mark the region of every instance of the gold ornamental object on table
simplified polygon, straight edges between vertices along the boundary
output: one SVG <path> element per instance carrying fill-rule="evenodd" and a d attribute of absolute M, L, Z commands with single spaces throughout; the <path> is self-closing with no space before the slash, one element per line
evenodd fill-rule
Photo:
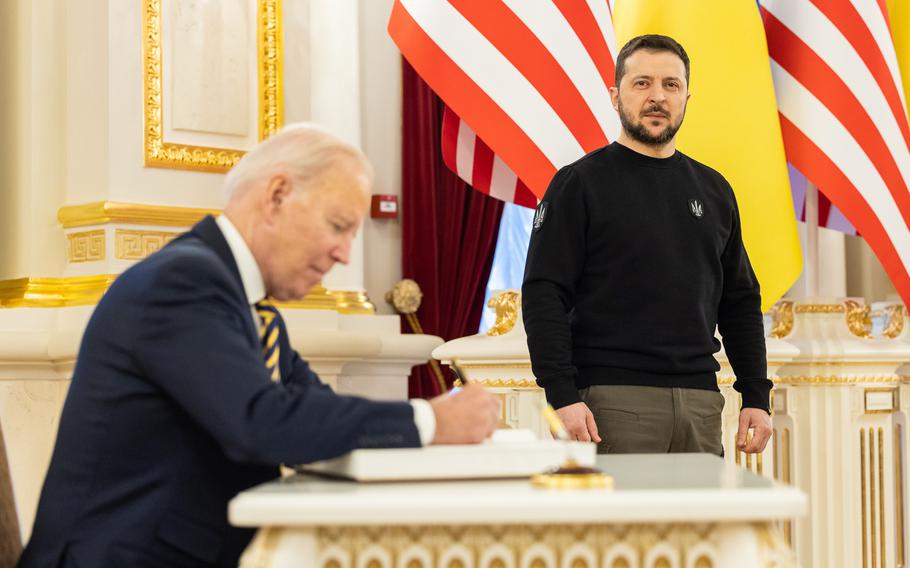
<path fill-rule="evenodd" d="M 394 308 L 396 312 L 405 317 L 413 333 L 420 334 L 424 333 L 416 314 L 421 304 L 423 294 L 416 281 L 407 278 L 398 282 L 385 296 L 386 301 Z M 431 358 L 428 363 L 435 378 L 440 388 L 440 392 L 447 392 L 447 388 L 443 373 L 437 360 Z"/>
<path fill-rule="evenodd" d="M 546 489 L 603 489 L 612 490 L 614 486 L 614 479 L 597 468 L 580 465 L 573 457 L 569 457 L 562 465 L 550 471 L 531 476 L 531 482 L 534 487 Z M 569 435 L 563 423 L 554 409 L 544 400 L 541 409 L 542 415 L 548 424 L 556 439 L 566 443 L 570 441 Z"/>

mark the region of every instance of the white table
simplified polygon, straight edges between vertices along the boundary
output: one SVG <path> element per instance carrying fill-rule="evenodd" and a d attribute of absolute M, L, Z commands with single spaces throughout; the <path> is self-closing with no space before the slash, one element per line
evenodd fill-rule
<path fill-rule="evenodd" d="M 545 490 L 532 487 L 528 480 L 425 482 L 361 484 L 301 475 L 271 482 L 241 493 L 229 505 L 230 522 L 239 526 L 262 528 L 245 556 L 241 566 L 344 568 L 679 568 L 791 566 L 789 550 L 773 523 L 802 516 L 808 507 L 806 497 L 800 490 L 774 482 L 705 454 L 598 456 L 598 466 L 615 479 L 614 490 Z"/>

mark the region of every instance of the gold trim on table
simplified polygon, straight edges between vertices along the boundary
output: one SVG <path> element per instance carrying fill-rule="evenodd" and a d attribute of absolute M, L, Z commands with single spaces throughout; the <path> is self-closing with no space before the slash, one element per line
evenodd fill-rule
<path fill-rule="evenodd" d="M 488 388 L 521 388 L 540 389 L 535 380 L 533 379 L 474 379 L 470 381 Z"/>
<path fill-rule="evenodd" d="M 145 0 L 142 21 L 143 50 L 144 124 L 144 157 L 146 166 L 163 168 L 197 170 L 220 173 L 228 171 L 245 154 L 244 150 L 197 146 L 166 142 L 163 137 L 163 106 L 162 17 L 161 10 L 162 0 Z M 281 0 L 259 0 L 257 29 L 258 45 L 259 103 L 259 126 L 260 140 L 279 129 L 283 119 L 281 16 Z"/>
<path fill-rule="evenodd" d="M 64 228 L 113 223 L 185 227 L 190 227 L 207 215 L 217 215 L 221 212 L 217 209 L 195 208 L 107 201 L 102 201 L 85 204 L 65 206 L 58 210 L 58 219 Z"/>

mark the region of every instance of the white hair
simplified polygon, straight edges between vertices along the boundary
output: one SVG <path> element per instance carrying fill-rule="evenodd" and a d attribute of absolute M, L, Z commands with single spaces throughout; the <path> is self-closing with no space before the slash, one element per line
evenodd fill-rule
<path fill-rule="evenodd" d="M 279 174 L 288 175 L 294 180 L 303 182 L 298 186 L 305 190 L 340 161 L 346 158 L 352 161 L 368 179 L 372 180 L 373 170 L 365 156 L 358 148 L 343 141 L 318 125 L 303 122 L 289 124 L 245 154 L 241 160 L 230 170 L 225 179 L 224 189 L 227 200 L 243 192 L 255 182 Z"/>

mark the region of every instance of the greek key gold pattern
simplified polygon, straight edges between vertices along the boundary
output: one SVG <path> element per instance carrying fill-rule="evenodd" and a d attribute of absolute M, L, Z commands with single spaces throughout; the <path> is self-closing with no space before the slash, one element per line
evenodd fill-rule
<path fill-rule="evenodd" d="M 169 242 L 180 234 L 176 232 L 167 232 L 134 230 L 116 229 L 115 236 L 116 258 L 123 260 L 140 260 L 159 250 Z"/>
<path fill-rule="evenodd" d="M 94 230 L 85 232 L 71 233 L 67 235 L 68 241 L 67 260 L 71 263 L 78 263 L 104 260 L 106 256 L 106 245 L 105 234 L 103 230 Z"/>
<path fill-rule="evenodd" d="M 504 568 L 523 566 L 531 568 L 601 568 L 628 568 L 633 565 L 649 568 L 680 566 L 693 566 L 697 568 L 715 568 L 717 554 L 714 524 L 675 524 L 671 525 L 563 525 L 557 526 L 519 525 L 401 527 L 390 526 L 338 527 L 324 527 L 316 529 L 316 544 L 320 568 L 345 568 L 357 566 L 388 568 L 380 558 L 398 559 L 394 565 L 409 568 Z M 772 558 L 780 551 L 770 550 L 762 552 L 766 557 Z M 377 553 L 378 549 L 384 550 L 383 556 Z"/>
<path fill-rule="evenodd" d="M 142 24 L 143 45 L 144 129 L 144 145 L 145 165 L 152 167 L 199 170 L 213 172 L 226 172 L 243 156 L 244 151 L 238 150 L 177 144 L 164 141 L 163 130 L 162 15 L 161 8 L 162 0 L 144 0 Z M 281 55 L 280 30 L 281 0 L 260 0 L 259 5 L 258 35 L 261 43 L 259 48 L 260 102 L 260 136 L 264 138 L 279 128 L 282 120 Z"/>

